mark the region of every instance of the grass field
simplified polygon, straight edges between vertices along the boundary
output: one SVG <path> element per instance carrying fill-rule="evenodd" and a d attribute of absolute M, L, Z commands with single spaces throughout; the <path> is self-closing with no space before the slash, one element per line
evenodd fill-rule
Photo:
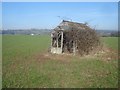
<path fill-rule="evenodd" d="M 108 87 L 113 88 L 118 87 L 118 61 L 115 56 L 111 58 L 113 59 L 107 60 L 108 57 L 104 55 L 100 57 L 93 56 L 89 56 L 81 57 L 69 55 L 52 55 L 48 53 L 48 49 L 50 45 L 50 37 L 47 35 L 36 36 L 24 35 L 4 35 L 3 38 L 3 50 L 2 54 L 3 56 L 2 67 L 3 71 L 2 82 L 2 87 L 5 88 L 29 88 L 57 88 L 61 87 L 66 88 L 66 87 L 79 88 L 94 88 L 99 87 L 106 88 Z M 100 39 L 109 47 L 117 51 L 118 43 L 117 38 L 115 37 L 106 37 Z M 111 54 L 110 51 L 108 56 L 110 57 Z"/>
<path fill-rule="evenodd" d="M 107 46 L 116 50 L 118 50 L 118 38 L 116 37 L 109 37 L 105 38 L 107 37 L 102 37 L 102 40 Z"/>

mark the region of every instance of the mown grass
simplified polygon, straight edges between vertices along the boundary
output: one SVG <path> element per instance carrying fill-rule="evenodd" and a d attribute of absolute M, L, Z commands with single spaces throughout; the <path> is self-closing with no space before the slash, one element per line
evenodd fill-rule
<path fill-rule="evenodd" d="M 55 88 L 64 87 L 62 88 L 69 87 L 84 88 L 109 87 L 114 88 L 118 86 L 118 64 L 116 59 L 114 60 L 106 61 L 98 59 L 100 58 L 86 57 L 88 58 L 84 57 L 83 58 L 75 56 L 55 55 L 51 55 L 51 59 L 49 56 L 50 54 L 47 53 L 48 48 L 50 45 L 50 37 L 47 35 L 43 36 L 39 36 L 19 35 L 4 35 L 3 38 L 3 62 L 2 66 L 3 70 L 3 80 L 2 82 L 3 88 L 19 88 L 23 87 L 26 88 Z M 117 38 L 113 40 L 113 38 L 105 38 L 103 39 L 106 44 L 111 46 L 111 39 L 112 39 L 114 43 L 113 42 L 112 48 L 116 49 L 116 46 L 117 42 L 114 42 Z"/>

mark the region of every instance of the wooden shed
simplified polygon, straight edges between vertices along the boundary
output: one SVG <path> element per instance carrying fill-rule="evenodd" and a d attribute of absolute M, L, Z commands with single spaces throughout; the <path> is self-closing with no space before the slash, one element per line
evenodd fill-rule
<path fill-rule="evenodd" d="M 93 30 L 88 26 L 86 25 L 88 24 L 74 22 L 68 21 L 63 20 L 56 28 L 55 27 L 51 34 L 51 53 L 54 53 L 59 54 L 67 52 L 71 53 L 75 53 L 74 54 L 78 51 L 78 44 L 79 46 L 78 42 L 79 43 L 77 39 L 76 38 L 80 37 L 81 32 L 79 33 L 78 31 L 84 31 Z M 86 31 L 85 33 L 87 33 Z"/>

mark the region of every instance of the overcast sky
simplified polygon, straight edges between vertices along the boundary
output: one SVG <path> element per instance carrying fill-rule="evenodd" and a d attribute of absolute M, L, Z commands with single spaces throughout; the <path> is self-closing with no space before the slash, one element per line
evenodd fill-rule
<path fill-rule="evenodd" d="M 45 29 L 45 28 L 49 29 L 54 28 L 60 23 L 62 19 L 69 20 L 73 19 L 72 20 L 72 21 L 81 23 L 88 22 L 91 27 L 93 28 L 105 30 L 117 30 L 118 28 L 118 3 L 116 2 L 77 2 L 76 3 L 70 2 L 31 2 L 3 2 L 2 5 L 2 21 L 3 29 L 27 29 L 34 28 Z"/>

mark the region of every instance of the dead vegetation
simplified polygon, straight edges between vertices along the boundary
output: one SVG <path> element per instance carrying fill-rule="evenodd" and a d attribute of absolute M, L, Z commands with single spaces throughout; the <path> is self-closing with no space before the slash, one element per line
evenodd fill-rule
<path fill-rule="evenodd" d="M 96 33 L 95 30 L 92 29 L 86 25 L 82 24 L 80 24 L 82 28 L 83 29 L 81 29 L 73 24 L 72 22 L 70 26 L 71 30 L 67 31 L 69 30 L 64 31 L 64 47 L 68 47 L 67 51 L 68 50 L 70 52 L 72 52 L 74 48 L 72 48 L 74 45 L 72 44 L 75 44 L 75 48 L 76 48 L 77 53 L 81 55 L 81 56 L 83 55 L 87 55 L 91 53 L 96 51 L 96 50 L 100 48 L 100 42 L 99 37 Z"/>
<path fill-rule="evenodd" d="M 41 53 L 38 54 L 34 56 L 35 60 L 39 61 L 40 62 L 44 62 L 50 60 L 56 60 L 62 62 L 68 62 L 74 59 L 80 60 L 87 59 L 94 59 L 98 60 L 107 61 L 107 62 L 113 60 L 118 60 L 118 55 L 117 51 L 114 50 L 105 46 L 100 46 L 98 51 L 98 48 L 96 53 L 96 51 L 92 51 L 94 52 L 88 54 L 88 55 L 79 56 L 79 54 L 75 55 L 75 56 L 71 53 L 64 53 L 59 55 L 57 54 L 52 54 L 47 52 Z"/>
<path fill-rule="evenodd" d="M 91 28 L 85 23 L 86 24 L 73 22 L 68 21 L 64 21 L 63 19 L 63 21 L 60 25 L 56 27 L 52 33 L 53 42 L 52 43 L 58 42 L 58 47 L 61 47 L 59 46 L 63 45 L 62 50 L 63 53 L 69 53 L 67 52 L 71 53 L 78 54 L 82 56 L 84 55 L 88 55 L 93 52 L 98 51 L 96 50 L 100 48 L 100 41 L 99 37 L 95 31 L 95 30 Z M 62 37 L 60 34 L 62 31 L 63 33 L 63 43 L 62 45 L 61 43 L 61 39 L 62 41 L 61 37 Z M 54 47 L 56 47 L 57 45 L 56 43 L 55 45 L 51 45 Z"/>
<path fill-rule="evenodd" d="M 66 61 L 71 60 L 73 56 L 72 54 L 60 54 L 62 55 L 48 53 L 41 53 L 37 55 L 35 55 L 35 60 L 37 60 L 41 62 L 42 61 L 49 60 L 53 60 Z"/>

